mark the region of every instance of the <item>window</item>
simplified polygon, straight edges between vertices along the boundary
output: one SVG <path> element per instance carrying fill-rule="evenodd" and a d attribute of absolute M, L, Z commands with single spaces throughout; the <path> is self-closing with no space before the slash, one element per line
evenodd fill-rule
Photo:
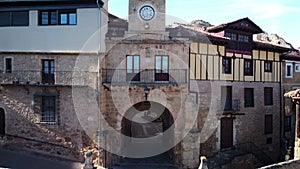
<path fill-rule="evenodd" d="M 140 73 L 139 75 L 140 69 L 140 56 L 136 56 L 138 55 L 134 56 L 127 56 L 126 61 L 127 67 L 126 72 L 127 70 L 127 74 L 126 77 L 127 81 L 140 81 Z"/>
<path fill-rule="evenodd" d="M 249 59 L 245 59 L 244 62 L 244 75 L 247 76 L 253 76 L 253 61 Z"/>
<path fill-rule="evenodd" d="M 39 25 L 76 25 L 77 23 L 77 16 L 76 9 L 70 9 L 66 10 L 55 10 L 39 11 Z"/>
<path fill-rule="evenodd" d="M 292 78 L 293 76 L 293 67 L 292 63 L 286 63 L 286 78 Z"/>
<path fill-rule="evenodd" d="M 272 61 L 265 61 L 265 72 L 272 72 Z"/>
<path fill-rule="evenodd" d="M 273 132 L 273 115 L 265 115 L 265 134 L 272 134 Z"/>
<path fill-rule="evenodd" d="M 245 88 L 244 91 L 244 98 L 245 102 L 244 106 L 247 107 L 254 107 L 254 89 L 252 88 Z"/>
<path fill-rule="evenodd" d="M 223 74 L 231 74 L 231 58 L 223 57 L 222 65 L 223 67 L 222 66 L 223 69 L 222 70 Z"/>
<path fill-rule="evenodd" d="M 11 26 L 29 26 L 29 11 L 16 11 L 12 12 L 0 12 L 0 27 Z"/>
<path fill-rule="evenodd" d="M 287 132 L 291 131 L 291 116 L 285 116 L 284 125 L 284 131 Z"/>
<path fill-rule="evenodd" d="M 44 59 L 46 60 L 42 60 L 42 83 L 45 84 L 54 84 L 55 80 L 54 74 L 55 72 L 55 64 L 54 60 Z"/>
<path fill-rule="evenodd" d="M 155 74 L 155 81 L 169 81 L 169 57 L 167 56 L 156 56 L 155 61 L 155 67 L 156 65 Z"/>
<path fill-rule="evenodd" d="M 221 89 L 221 104 L 224 108 L 225 112 L 227 110 L 232 110 L 232 87 L 230 86 L 222 86 Z"/>
<path fill-rule="evenodd" d="M 245 42 L 249 42 L 249 36 L 245 35 L 238 35 L 239 38 L 238 41 Z"/>
<path fill-rule="evenodd" d="M 296 64 L 295 67 L 295 72 L 300 72 L 300 64 Z"/>
<path fill-rule="evenodd" d="M 273 88 L 269 87 L 265 87 L 264 90 L 264 104 L 267 105 L 273 105 Z"/>
<path fill-rule="evenodd" d="M 41 122 L 47 123 L 51 123 L 56 122 L 56 97 L 54 96 L 43 96 L 42 99 L 42 107 Z"/>
<path fill-rule="evenodd" d="M 226 32 L 225 35 L 225 37 L 227 37 L 231 39 L 232 40 L 237 40 L 237 34 L 232 33 L 228 32 Z"/>
<path fill-rule="evenodd" d="M 12 59 L 13 58 L 4 58 L 4 72 L 7 73 L 12 73 L 12 67 L 13 63 L 11 62 L 13 62 Z"/>

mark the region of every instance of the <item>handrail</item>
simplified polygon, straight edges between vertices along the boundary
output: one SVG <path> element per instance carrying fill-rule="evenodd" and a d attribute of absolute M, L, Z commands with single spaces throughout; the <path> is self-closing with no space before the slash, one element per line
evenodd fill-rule
<path fill-rule="evenodd" d="M 137 69 L 102 69 L 102 75 L 103 83 L 116 84 L 178 84 L 187 84 L 187 69 L 162 69 L 164 70 L 156 69 L 145 69 L 141 70 Z"/>
<path fill-rule="evenodd" d="M 60 85 L 81 86 L 95 86 L 96 84 L 96 77 L 97 73 L 96 72 L 84 71 L 58 71 L 44 72 L 40 70 L 14 70 L 11 72 L 7 72 L 7 73 L 2 70 L 0 70 L 0 83 L 3 85 L 17 84 L 18 85 L 38 85 L 43 84 Z"/>

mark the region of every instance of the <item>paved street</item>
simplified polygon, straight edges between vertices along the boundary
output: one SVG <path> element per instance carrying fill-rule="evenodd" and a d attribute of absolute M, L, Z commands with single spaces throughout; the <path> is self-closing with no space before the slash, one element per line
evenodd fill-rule
<path fill-rule="evenodd" d="M 56 158 L 52 158 L 35 154 L 22 151 L 11 151 L 4 149 L 0 149 L 0 169 L 6 168 L 11 169 L 81 169 L 81 168 L 83 164 L 69 161 Z"/>

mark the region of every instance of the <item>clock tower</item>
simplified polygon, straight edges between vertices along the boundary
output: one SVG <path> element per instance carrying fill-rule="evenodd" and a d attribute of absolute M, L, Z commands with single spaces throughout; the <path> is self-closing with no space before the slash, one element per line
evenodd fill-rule
<path fill-rule="evenodd" d="M 135 34 L 146 33 L 150 33 L 163 35 L 167 35 L 166 31 L 165 20 L 166 4 L 166 0 L 129 0 L 128 21 L 128 36 L 131 36 Z"/>

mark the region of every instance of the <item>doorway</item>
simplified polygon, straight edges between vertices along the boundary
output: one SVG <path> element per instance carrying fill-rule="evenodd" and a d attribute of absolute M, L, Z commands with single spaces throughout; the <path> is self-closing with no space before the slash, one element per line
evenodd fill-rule
<path fill-rule="evenodd" d="M 50 59 L 43 59 L 42 62 L 42 83 L 45 84 L 54 84 L 54 75 L 55 67 L 54 60 Z"/>
<path fill-rule="evenodd" d="M 162 150 L 171 145 L 173 145 L 174 137 L 174 120 L 172 115 L 169 110 L 162 105 L 158 103 L 154 102 L 145 101 L 137 104 L 130 108 L 125 114 L 122 121 L 122 133 L 130 138 L 130 139 L 123 143 L 123 147 L 130 156 L 137 155 L 137 157 L 124 158 L 125 161 L 131 163 L 172 163 L 175 161 L 173 160 L 174 154 L 173 149 L 167 150 L 157 155 L 150 155 L 158 150 Z M 135 150 L 144 151 L 143 154 L 149 154 L 149 157 L 138 157 L 138 153 L 142 153 Z"/>
<path fill-rule="evenodd" d="M 0 108 L 0 135 L 3 135 L 1 136 L 5 135 L 5 112 L 3 108 Z"/>
<path fill-rule="evenodd" d="M 221 121 L 221 149 L 225 149 L 232 148 L 233 146 L 233 118 L 222 118 Z"/>

